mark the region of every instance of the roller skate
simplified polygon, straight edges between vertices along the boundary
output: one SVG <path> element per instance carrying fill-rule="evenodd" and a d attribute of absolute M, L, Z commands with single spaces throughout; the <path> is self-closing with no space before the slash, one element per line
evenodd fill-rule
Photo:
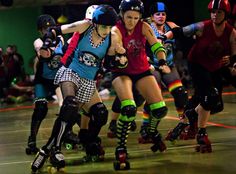
<path fill-rule="evenodd" d="M 77 134 L 73 133 L 73 131 L 68 131 L 65 135 L 64 137 L 63 144 L 67 150 L 71 150 L 74 149 L 83 150 L 83 146 L 80 142 L 79 138 L 78 138 Z"/>
<path fill-rule="evenodd" d="M 205 134 L 197 134 L 196 139 L 198 144 L 195 148 L 196 152 L 206 153 L 205 152 L 211 153 L 212 151 L 211 143 L 209 139 L 208 140 L 208 136 L 205 132 Z"/>
<path fill-rule="evenodd" d="M 98 136 L 95 141 L 95 142 L 87 144 L 85 148 L 86 152 L 86 156 L 84 157 L 83 158 L 83 162 L 97 162 L 104 161 L 104 158 L 105 152 L 101 144 L 101 140 Z"/>
<path fill-rule="evenodd" d="M 33 137 L 29 136 L 28 141 L 28 146 L 25 150 L 26 154 L 29 155 L 34 154 L 38 154 L 36 153 L 40 150 L 36 147 L 36 138 L 31 138 Z"/>
<path fill-rule="evenodd" d="M 181 132 L 180 137 L 179 135 L 179 139 L 185 140 L 194 139 L 195 139 L 196 133 L 197 135 L 198 128 L 197 124 L 198 120 L 198 115 L 194 109 L 188 109 L 190 110 L 186 110 L 184 114 L 186 118 L 187 117 L 189 121 L 189 126 L 187 126 L 185 130 Z"/>
<path fill-rule="evenodd" d="M 171 141 L 172 143 L 176 143 L 175 142 L 181 134 L 181 133 L 187 131 L 185 130 L 188 125 L 187 123 L 180 122 L 175 128 L 170 130 L 165 138 L 165 140 Z"/>
<path fill-rule="evenodd" d="M 132 121 L 130 127 L 130 131 L 134 131 L 133 132 L 137 129 L 137 126 L 135 121 L 136 120 Z"/>
<path fill-rule="evenodd" d="M 152 137 L 153 143 L 155 145 L 151 146 L 151 149 L 153 152 L 157 152 L 159 150 L 160 152 L 164 152 L 167 148 L 165 144 L 162 139 L 161 134 L 157 131 L 154 133 L 152 133 Z"/>
<path fill-rule="evenodd" d="M 117 130 L 116 120 L 111 120 L 110 124 L 108 130 L 109 128 L 107 135 L 108 138 L 115 138 L 116 136 L 116 128 Z"/>
<path fill-rule="evenodd" d="M 138 142 L 141 144 L 153 143 L 151 142 L 153 142 L 151 137 L 148 132 L 148 127 L 150 126 L 146 125 L 142 125 L 140 131 L 140 135 L 142 135 L 138 138 Z"/>
<path fill-rule="evenodd" d="M 41 149 L 40 149 L 35 158 L 32 164 L 31 165 L 31 169 L 33 174 L 40 170 L 41 169 L 48 158 L 49 156 L 49 151 Z"/>
<path fill-rule="evenodd" d="M 54 174 L 60 172 L 58 173 L 63 173 L 65 169 L 65 163 L 64 156 L 60 150 L 56 149 L 52 152 L 52 153 L 50 157 L 50 160 L 51 166 L 48 167 L 48 173 L 50 174 Z"/>
<path fill-rule="evenodd" d="M 127 158 L 127 151 L 125 147 L 117 147 L 116 150 L 115 154 L 116 158 L 116 160 L 113 164 L 115 170 L 129 170 L 130 168 L 130 164 L 127 160 L 128 156 Z"/>

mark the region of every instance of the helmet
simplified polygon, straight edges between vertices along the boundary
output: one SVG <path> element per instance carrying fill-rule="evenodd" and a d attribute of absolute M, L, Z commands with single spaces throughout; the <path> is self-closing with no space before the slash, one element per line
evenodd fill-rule
<path fill-rule="evenodd" d="M 98 6 L 99 5 L 92 5 L 88 7 L 85 14 L 85 19 L 93 20 L 92 19 L 92 17 L 93 13 Z"/>
<path fill-rule="evenodd" d="M 124 13 L 125 12 L 129 10 L 137 11 L 141 13 L 142 15 L 144 12 L 144 6 L 142 1 L 140 0 L 122 0 L 119 7 L 120 11 Z"/>
<path fill-rule="evenodd" d="M 98 24 L 110 26 L 114 26 L 116 24 L 118 17 L 117 13 L 116 12 L 113 7 L 112 7 L 109 5 L 99 5 L 95 10 L 93 13 L 92 18 L 92 22 L 96 24 Z"/>
<path fill-rule="evenodd" d="M 166 5 L 162 2 L 157 2 L 157 3 L 152 6 L 151 5 L 150 12 L 152 15 L 157 12 L 167 12 L 167 10 Z"/>
<path fill-rule="evenodd" d="M 224 10 L 228 15 L 230 12 L 230 5 L 228 1 L 229 0 L 211 0 L 209 4 L 208 5 L 208 10 L 211 11 L 213 9 Z"/>
<path fill-rule="evenodd" d="M 38 30 L 42 30 L 40 29 L 46 28 L 51 26 L 55 26 L 56 24 L 56 23 L 52 16 L 51 16 L 47 14 L 42 14 L 44 15 L 40 15 L 37 20 L 37 26 Z"/>

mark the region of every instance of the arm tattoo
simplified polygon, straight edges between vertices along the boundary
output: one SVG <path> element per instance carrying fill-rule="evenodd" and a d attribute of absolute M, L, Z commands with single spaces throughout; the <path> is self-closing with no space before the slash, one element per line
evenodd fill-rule
<path fill-rule="evenodd" d="M 68 26 L 68 29 L 75 28 L 77 26 L 73 24 L 72 24 Z"/>
<path fill-rule="evenodd" d="M 191 24 L 187 26 L 183 27 L 183 32 L 185 36 L 192 36 L 193 35 L 198 31 L 203 29 L 204 23 L 203 22 L 199 22 L 197 23 Z"/>

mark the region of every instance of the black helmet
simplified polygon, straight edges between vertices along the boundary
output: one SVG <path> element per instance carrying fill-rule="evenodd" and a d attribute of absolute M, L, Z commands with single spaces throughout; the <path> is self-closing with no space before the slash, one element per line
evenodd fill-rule
<path fill-rule="evenodd" d="M 52 16 L 51 16 L 47 14 L 42 14 L 44 15 L 40 15 L 37 20 L 37 26 L 38 30 L 42 30 L 43 28 L 47 28 L 51 26 L 55 26 L 56 24 L 56 23 Z"/>
<path fill-rule="evenodd" d="M 129 10 L 132 10 L 140 12 L 142 15 L 144 12 L 144 6 L 142 1 L 140 0 L 122 0 L 119 7 L 120 11 L 123 13 Z"/>
<path fill-rule="evenodd" d="M 108 5 L 99 5 L 95 10 L 93 13 L 92 18 L 92 22 L 96 24 L 98 24 L 110 26 L 114 26 L 116 24 L 118 17 L 118 16 L 116 12 L 112 6 Z"/>
<path fill-rule="evenodd" d="M 150 9 L 150 11 L 151 15 L 155 14 L 157 12 L 167 12 L 167 10 L 166 5 L 162 2 L 158 2 L 154 4 L 153 4 Z"/>

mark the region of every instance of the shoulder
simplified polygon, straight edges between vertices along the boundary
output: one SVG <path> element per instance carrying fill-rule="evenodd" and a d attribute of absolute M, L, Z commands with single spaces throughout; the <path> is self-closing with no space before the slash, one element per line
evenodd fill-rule
<path fill-rule="evenodd" d="M 180 27 L 178 25 L 171 21 L 167 21 L 166 24 L 171 28 Z"/>

